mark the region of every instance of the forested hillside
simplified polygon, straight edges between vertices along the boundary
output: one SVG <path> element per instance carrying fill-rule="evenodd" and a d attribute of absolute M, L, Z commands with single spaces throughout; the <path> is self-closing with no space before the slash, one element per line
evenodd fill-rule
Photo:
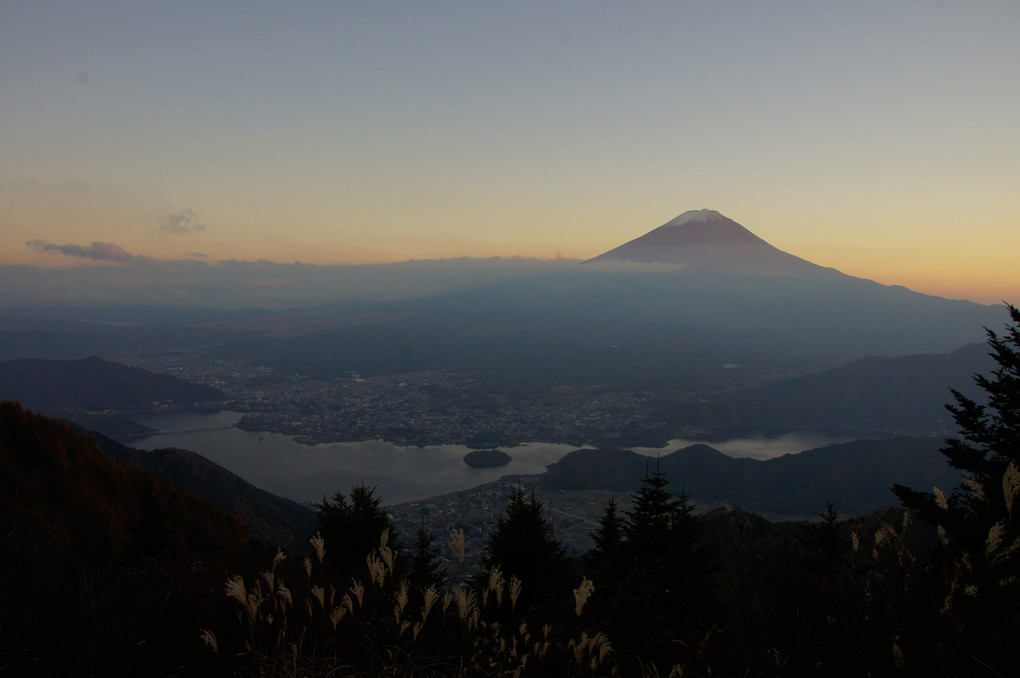
<path fill-rule="evenodd" d="M 199 648 L 194 641 L 194 627 L 216 609 L 208 593 L 219 589 L 227 567 L 236 567 L 256 552 L 244 524 L 235 516 L 213 508 L 203 499 L 141 468 L 128 468 L 104 454 L 91 439 L 68 424 L 34 414 L 13 403 L 0 403 L 0 593 L 0 666 L 15 675 L 129 675 L 140 670 L 169 671 Z"/>
<path fill-rule="evenodd" d="M 308 507 L 259 489 L 226 469 L 194 452 L 174 448 L 145 451 L 126 446 L 100 434 L 93 433 L 92 437 L 103 452 L 127 466 L 145 468 L 183 488 L 198 495 L 220 510 L 240 516 L 250 532 L 255 538 L 287 548 L 305 548 L 307 537 L 311 534 L 314 523 L 314 512 Z"/>

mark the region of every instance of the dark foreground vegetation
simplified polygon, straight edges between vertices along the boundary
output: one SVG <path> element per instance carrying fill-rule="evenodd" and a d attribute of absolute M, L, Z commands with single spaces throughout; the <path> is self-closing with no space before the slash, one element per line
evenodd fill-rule
<path fill-rule="evenodd" d="M 958 489 L 893 488 L 905 507 L 847 521 L 833 505 L 819 506 L 820 521 L 777 525 L 738 510 L 697 515 L 691 501 L 652 462 L 626 513 L 610 501 L 593 536 L 595 547 L 582 558 L 570 558 L 555 534 L 542 502 L 521 490 L 513 491 L 487 544 L 479 572 L 466 569 L 464 532 L 396 534 L 378 496 L 365 486 L 323 500 L 307 549 L 285 552 L 251 538 L 241 522 L 149 473 L 109 459 L 92 440 L 66 425 L 33 414 L 12 403 L 0 406 L 0 671 L 5 675 L 395 676 L 1011 676 L 1020 664 L 1020 369 L 1020 312 L 1013 307 L 1006 335 L 988 334 L 998 370 L 977 380 L 988 400 L 980 404 L 956 392 L 951 410 L 961 435 L 946 442 L 943 453 L 967 478 Z M 443 566 L 440 551 L 456 553 L 451 565 Z"/>

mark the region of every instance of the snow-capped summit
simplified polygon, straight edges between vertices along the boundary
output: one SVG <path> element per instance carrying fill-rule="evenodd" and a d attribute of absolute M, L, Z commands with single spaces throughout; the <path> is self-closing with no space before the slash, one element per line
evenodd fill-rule
<path fill-rule="evenodd" d="M 682 265 L 695 268 L 725 270 L 734 272 L 784 274 L 799 274 L 829 270 L 777 249 L 736 222 L 713 210 L 704 209 L 687 211 L 648 233 L 594 258 L 589 262 L 623 261 L 628 262 Z"/>
<path fill-rule="evenodd" d="M 700 223 L 727 220 L 722 214 L 714 210 L 702 209 L 700 210 L 689 210 L 679 215 L 670 221 L 663 225 L 663 227 L 672 227 L 694 222 L 702 222 Z"/>

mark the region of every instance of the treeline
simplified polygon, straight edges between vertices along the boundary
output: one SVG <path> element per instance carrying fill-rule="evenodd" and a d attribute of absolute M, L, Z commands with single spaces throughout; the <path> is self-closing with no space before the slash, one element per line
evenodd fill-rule
<path fill-rule="evenodd" d="M 251 539 L 241 519 L 210 507 L 203 499 L 141 468 L 130 468 L 104 454 L 93 441 L 69 424 L 35 414 L 10 401 L 0 407 L 0 675 L 138 675 L 139 670 L 169 672 L 183 663 L 200 665 L 206 661 L 193 639 L 196 627 L 219 612 L 213 592 L 222 589 L 223 572 L 259 558 L 258 544 Z"/>
<path fill-rule="evenodd" d="M 1009 668 L 1020 656 L 1012 639 L 1018 630 L 1014 581 L 1005 579 L 985 593 L 957 579 L 964 557 L 932 527 L 897 509 L 847 522 L 829 505 L 815 523 L 777 524 L 738 510 L 697 516 L 691 501 L 668 490 L 668 478 L 652 470 L 634 497 L 629 513 L 609 502 L 593 535 L 595 547 L 582 558 L 569 558 L 553 531 L 541 500 L 515 489 L 487 542 L 480 569 L 465 570 L 463 532 L 455 529 L 441 542 L 420 528 L 406 540 L 395 534 L 371 488 L 357 487 L 322 503 L 319 535 L 313 537 L 310 557 L 278 555 L 263 571 L 229 578 L 224 599 L 239 621 L 219 629 L 203 626 L 204 636 L 223 674 L 337 676 L 383 675 L 430 676 L 863 676 L 1012 675 Z M 438 556 L 443 548 L 460 555 L 447 570 Z"/>

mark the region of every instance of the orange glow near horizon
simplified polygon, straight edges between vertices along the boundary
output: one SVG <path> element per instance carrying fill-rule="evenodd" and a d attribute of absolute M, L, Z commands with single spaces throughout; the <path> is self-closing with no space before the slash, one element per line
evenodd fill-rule
<path fill-rule="evenodd" d="M 465 257 L 590 258 L 640 236 L 687 210 L 715 209 L 783 251 L 848 274 L 952 297 L 997 299 L 1020 290 L 1020 269 L 1008 255 L 1020 251 L 1018 86 L 1020 3 L 813 3 L 810 8 L 769 3 L 585 3 L 475 3 L 471 11 L 420 3 L 317 3 L 295 13 L 284 5 L 264 7 L 241 24 L 229 4 L 96 3 L 13 3 L 0 25 L 4 117 L 0 138 L 0 265 L 66 266 L 139 257 L 177 261 L 261 260 L 331 265 Z"/>
<path fill-rule="evenodd" d="M 634 209 L 635 216 L 627 217 L 628 204 L 607 205 L 595 213 L 560 206 L 544 214 L 525 204 L 518 212 L 478 210 L 465 205 L 441 215 L 418 212 L 413 205 L 392 205 L 372 216 L 366 206 L 352 206 L 344 219 L 303 211 L 304 224 L 281 227 L 284 216 L 276 204 L 262 204 L 260 210 L 209 210 L 187 214 L 186 223 L 176 222 L 178 233 L 167 230 L 175 211 L 147 189 L 124 191 L 78 185 L 48 187 L 38 184 L 0 192 L 4 246 L 0 252 L 0 264 L 61 267 L 110 263 L 63 255 L 57 248 L 41 252 L 25 244 L 36 239 L 58 246 L 89 247 L 93 242 L 112 243 L 132 255 L 172 261 L 188 259 L 212 264 L 222 260 L 265 261 L 322 265 L 368 264 L 464 257 L 506 257 L 588 259 L 649 231 L 676 215 L 663 209 Z M 968 215 L 975 233 L 983 237 L 960 238 L 960 215 L 919 215 L 911 219 L 892 212 L 888 223 L 866 213 L 842 211 L 827 219 L 824 208 L 816 205 L 802 214 L 758 209 L 742 201 L 732 214 L 723 205 L 690 202 L 671 212 L 706 207 L 719 210 L 777 247 L 819 265 L 835 268 L 847 274 L 934 295 L 993 303 L 1020 298 L 1020 271 L 1011 258 L 1020 245 L 1020 229 L 992 213 Z M 919 237 L 914 223 L 925 224 Z"/>

